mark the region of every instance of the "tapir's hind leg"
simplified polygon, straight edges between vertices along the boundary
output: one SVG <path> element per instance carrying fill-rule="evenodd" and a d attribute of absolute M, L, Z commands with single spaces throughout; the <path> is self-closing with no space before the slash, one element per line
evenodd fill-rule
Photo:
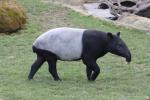
<path fill-rule="evenodd" d="M 61 80 L 58 75 L 56 66 L 57 60 L 56 58 L 48 57 L 47 59 L 49 67 L 49 71 L 53 77 L 55 81 Z"/>
<path fill-rule="evenodd" d="M 30 72 L 28 76 L 28 78 L 29 80 L 33 78 L 35 74 L 41 66 L 45 61 L 46 60 L 42 57 L 37 55 L 37 58 L 33 64 L 32 64 Z"/>

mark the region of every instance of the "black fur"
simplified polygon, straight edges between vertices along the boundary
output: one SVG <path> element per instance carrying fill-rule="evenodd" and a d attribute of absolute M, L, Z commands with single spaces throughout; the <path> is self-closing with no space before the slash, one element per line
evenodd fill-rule
<path fill-rule="evenodd" d="M 105 49 L 108 43 L 109 38 L 108 38 L 106 33 L 94 30 L 86 30 L 83 35 L 83 50 L 82 57 L 83 63 L 86 65 L 87 69 L 86 67 L 87 76 L 88 80 L 95 80 L 99 73 L 100 73 L 100 69 L 97 63 L 96 62 L 97 58 L 104 56 L 107 52 Z"/>
<path fill-rule="evenodd" d="M 104 56 L 105 54 L 109 52 L 126 58 L 126 59 L 129 63 L 131 60 L 131 54 L 128 48 L 121 38 L 118 36 L 120 36 L 120 32 L 115 35 L 109 32 L 107 33 L 101 31 L 93 30 L 88 30 L 84 31 L 82 40 L 83 46 L 82 55 L 80 59 L 82 59 L 83 63 L 86 65 L 86 69 L 87 75 L 88 80 L 94 81 L 96 79 L 100 72 L 100 69 L 97 63 L 96 64 L 96 60 L 100 57 Z M 58 59 L 59 61 L 59 59 L 56 55 L 58 54 L 53 54 L 53 53 L 48 51 L 39 49 L 33 46 L 33 53 L 34 51 L 37 55 L 37 59 L 33 64 L 31 67 L 31 69 L 30 73 L 28 77 L 29 80 L 32 79 L 35 74 L 42 64 L 46 61 L 48 62 L 49 67 L 49 71 L 52 75 L 55 81 L 56 80 L 61 80 L 58 75 L 57 73 L 56 64 Z"/>
<path fill-rule="evenodd" d="M 56 66 L 57 60 L 58 59 L 56 55 L 46 50 L 42 50 L 37 48 L 33 46 L 32 48 L 34 53 L 35 52 L 37 55 L 37 60 L 34 60 L 36 61 L 32 64 L 30 73 L 28 77 L 29 80 L 32 79 L 35 74 L 44 62 L 47 61 L 49 66 L 49 71 L 52 75 L 55 81 L 56 80 L 61 80 L 58 75 L 57 72 Z"/>

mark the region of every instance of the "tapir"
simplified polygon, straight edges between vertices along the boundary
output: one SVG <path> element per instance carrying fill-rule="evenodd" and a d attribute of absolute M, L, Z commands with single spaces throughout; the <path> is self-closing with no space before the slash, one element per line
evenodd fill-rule
<path fill-rule="evenodd" d="M 131 53 L 129 49 L 125 43 L 120 37 L 120 31 L 115 34 L 114 34 L 110 32 L 105 32 L 97 30 L 87 29 L 74 28 L 64 27 L 60 27 L 62 28 L 58 28 L 52 29 L 44 33 L 37 38 L 34 42 L 32 46 L 33 52 L 37 54 L 37 58 L 33 64 L 32 64 L 30 72 L 28 76 L 28 80 L 33 79 L 33 78 L 35 74 L 42 65 L 43 63 L 47 61 L 49 66 L 49 71 L 54 79 L 55 81 L 61 80 L 58 75 L 56 66 L 57 60 L 70 61 L 82 60 L 83 62 L 86 66 L 86 70 L 87 78 L 89 81 L 93 81 L 96 79 L 100 72 L 100 68 L 96 62 L 98 58 L 103 57 L 105 54 L 110 53 L 120 56 L 126 59 L 127 63 L 131 61 Z"/>

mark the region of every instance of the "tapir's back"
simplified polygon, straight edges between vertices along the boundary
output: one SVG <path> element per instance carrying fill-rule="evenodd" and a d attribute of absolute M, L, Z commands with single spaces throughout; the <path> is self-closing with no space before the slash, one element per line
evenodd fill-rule
<path fill-rule="evenodd" d="M 40 49 L 49 51 L 53 53 L 58 56 L 61 60 L 72 60 L 79 59 L 81 57 L 82 51 L 82 40 L 83 34 L 85 30 L 85 29 L 68 28 L 64 28 L 66 27 L 62 28 L 59 28 L 53 29 L 45 33 L 38 37 L 34 43 L 33 44 L 35 47 Z"/>

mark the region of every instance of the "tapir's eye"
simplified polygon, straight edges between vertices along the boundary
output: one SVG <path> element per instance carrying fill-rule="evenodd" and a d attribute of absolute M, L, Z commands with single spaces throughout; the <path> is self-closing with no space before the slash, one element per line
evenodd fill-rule
<path fill-rule="evenodd" d="M 117 50 L 121 50 L 122 46 L 121 42 L 120 44 L 119 42 L 117 45 Z"/>

